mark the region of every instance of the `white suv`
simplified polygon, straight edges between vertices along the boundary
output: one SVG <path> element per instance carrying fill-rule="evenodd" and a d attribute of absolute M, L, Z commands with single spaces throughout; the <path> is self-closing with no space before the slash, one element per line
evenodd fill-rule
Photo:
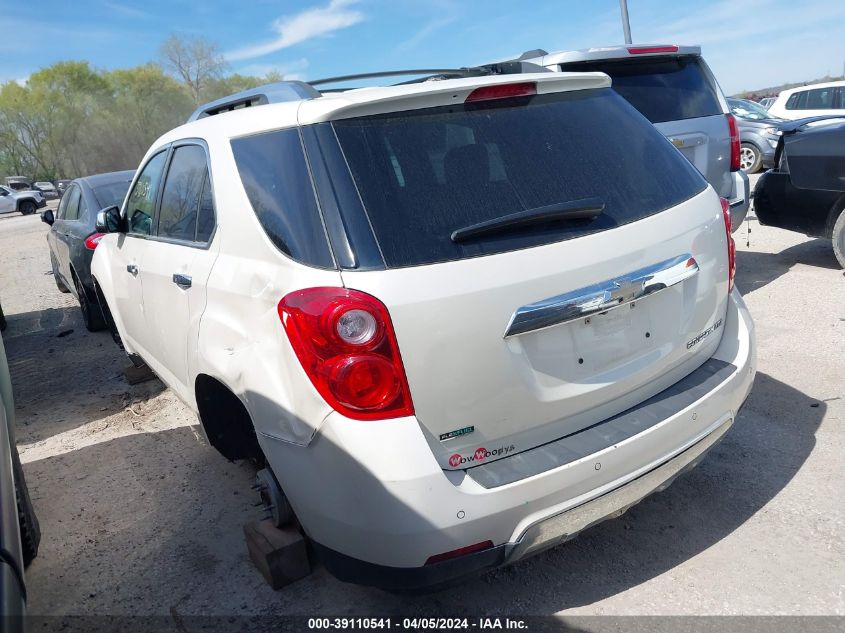
<path fill-rule="evenodd" d="M 345 580 L 397 589 L 427 586 L 516 560 L 561 542 L 603 518 L 617 515 L 694 464 L 726 433 L 752 386 L 755 362 L 752 320 L 733 284 L 734 252 L 727 206 L 692 165 L 615 91 L 604 73 L 545 73 L 456 78 L 321 94 L 310 85 L 290 82 L 233 96 L 200 109 L 189 123 L 159 138 L 142 162 L 122 209 L 101 212 L 98 228 L 109 232 L 96 251 L 92 271 L 104 311 L 130 356 L 142 359 L 198 414 L 210 443 L 229 459 L 263 456 L 284 493 L 274 504 L 288 504 L 330 572 Z"/>

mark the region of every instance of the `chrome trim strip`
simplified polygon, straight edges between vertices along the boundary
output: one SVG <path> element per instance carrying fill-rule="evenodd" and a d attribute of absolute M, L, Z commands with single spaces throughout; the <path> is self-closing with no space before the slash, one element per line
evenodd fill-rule
<path fill-rule="evenodd" d="M 583 318 L 622 306 L 680 283 L 696 275 L 700 267 L 692 256 L 686 253 L 616 278 L 520 307 L 513 315 L 504 334 L 505 338 L 543 329 Z"/>

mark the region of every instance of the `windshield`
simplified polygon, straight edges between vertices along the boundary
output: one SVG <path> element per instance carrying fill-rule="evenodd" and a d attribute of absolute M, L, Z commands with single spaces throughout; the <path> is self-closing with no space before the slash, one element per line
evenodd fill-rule
<path fill-rule="evenodd" d="M 121 206 L 129 186 L 131 180 L 125 180 L 127 181 L 111 183 L 92 188 L 101 209 L 112 206 Z"/>
<path fill-rule="evenodd" d="M 478 104 L 447 106 L 334 121 L 333 126 L 348 163 L 387 266 L 398 267 L 473 257 L 545 244 L 599 232 L 647 217 L 677 204 L 704 190 L 706 183 L 692 165 L 681 156 L 662 135 L 610 88 L 543 95 Z M 602 212 L 588 217 L 545 222 L 482 235 L 472 240 L 451 240 L 454 231 L 523 211 L 597 198 L 604 204 Z"/>
<path fill-rule="evenodd" d="M 763 107 L 758 104 L 744 100 L 734 100 L 732 99 L 728 101 L 732 113 L 738 117 L 749 120 L 761 120 L 774 119 L 771 113 Z"/>

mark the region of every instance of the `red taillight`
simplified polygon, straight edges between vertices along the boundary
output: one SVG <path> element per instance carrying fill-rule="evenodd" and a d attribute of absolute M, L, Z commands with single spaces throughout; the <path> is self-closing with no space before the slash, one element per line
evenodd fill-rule
<path fill-rule="evenodd" d="M 638 47 L 627 47 L 628 52 L 631 54 L 639 54 L 662 53 L 671 53 L 678 52 L 679 48 L 677 45 L 666 45 L 664 46 Z"/>
<path fill-rule="evenodd" d="M 414 410 L 392 323 L 386 307 L 374 297 L 360 291 L 331 287 L 320 287 L 296 291 L 286 295 L 278 305 L 278 312 L 294 351 L 313 385 L 330 406 L 347 417 L 362 420 L 376 420 L 412 415 Z"/>
<path fill-rule="evenodd" d="M 734 280 L 736 269 L 736 249 L 734 240 L 732 236 L 732 224 L 730 214 L 730 208 L 728 200 L 724 198 L 720 198 L 723 213 L 723 217 L 726 231 L 728 256 L 728 267 L 729 293 L 732 289 L 734 284 Z"/>
<path fill-rule="evenodd" d="M 85 239 L 84 244 L 87 249 L 91 250 L 95 250 L 97 246 L 102 239 L 106 235 L 101 233 L 93 233 Z"/>
<path fill-rule="evenodd" d="M 468 103 L 537 95 L 536 82 L 522 82 L 518 83 L 505 84 L 486 86 L 477 88 L 470 93 L 464 101 Z"/>
<path fill-rule="evenodd" d="M 740 168 L 740 137 L 736 120 L 732 114 L 727 114 L 726 116 L 728 120 L 730 139 L 730 171 L 738 171 Z"/>
<path fill-rule="evenodd" d="M 429 557 L 426 562 L 426 565 L 440 562 L 460 557 L 461 556 L 489 549 L 493 547 L 493 542 L 489 540 L 478 543 L 440 554 Z"/>

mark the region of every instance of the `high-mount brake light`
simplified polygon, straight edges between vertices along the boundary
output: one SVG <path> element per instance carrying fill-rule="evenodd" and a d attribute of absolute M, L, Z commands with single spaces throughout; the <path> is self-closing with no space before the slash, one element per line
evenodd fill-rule
<path fill-rule="evenodd" d="M 95 250 L 97 246 L 102 239 L 106 234 L 95 232 L 89 236 L 84 240 L 84 244 L 87 249 L 91 250 Z"/>
<path fill-rule="evenodd" d="M 490 540 L 485 541 L 440 554 L 429 557 L 425 564 L 428 565 L 458 558 L 465 555 L 482 551 L 489 549 L 493 547 L 493 542 Z"/>
<path fill-rule="evenodd" d="M 414 409 L 392 322 L 385 306 L 375 297 L 359 291 L 333 287 L 317 287 L 292 292 L 285 296 L 278 305 L 279 316 L 296 355 L 313 385 L 330 406 L 347 417 L 360 420 L 378 420 L 413 415 Z"/>
<path fill-rule="evenodd" d="M 735 242 L 732 236 L 732 223 L 730 215 L 730 206 L 727 198 L 720 198 L 727 238 L 728 264 L 728 269 L 729 293 L 733 288 L 736 269 L 736 251 Z"/>
<path fill-rule="evenodd" d="M 520 82 L 479 87 L 472 91 L 465 100 L 465 103 L 470 103 L 536 95 L 537 91 L 536 82 Z"/>
<path fill-rule="evenodd" d="M 639 47 L 627 47 L 627 51 L 631 54 L 642 54 L 665 53 L 673 53 L 678 52 L 679 48 L 677 45 L 667 45 L 665 46 Z"/>
<path fill-rule="evenodd" d="M 728 121 L 730 140 L 730 170 L 733 172 L 740 170 L 740 151 L 741 147 L 740 136 L 736 120 L 732 114 L 726 114 Z"/>

